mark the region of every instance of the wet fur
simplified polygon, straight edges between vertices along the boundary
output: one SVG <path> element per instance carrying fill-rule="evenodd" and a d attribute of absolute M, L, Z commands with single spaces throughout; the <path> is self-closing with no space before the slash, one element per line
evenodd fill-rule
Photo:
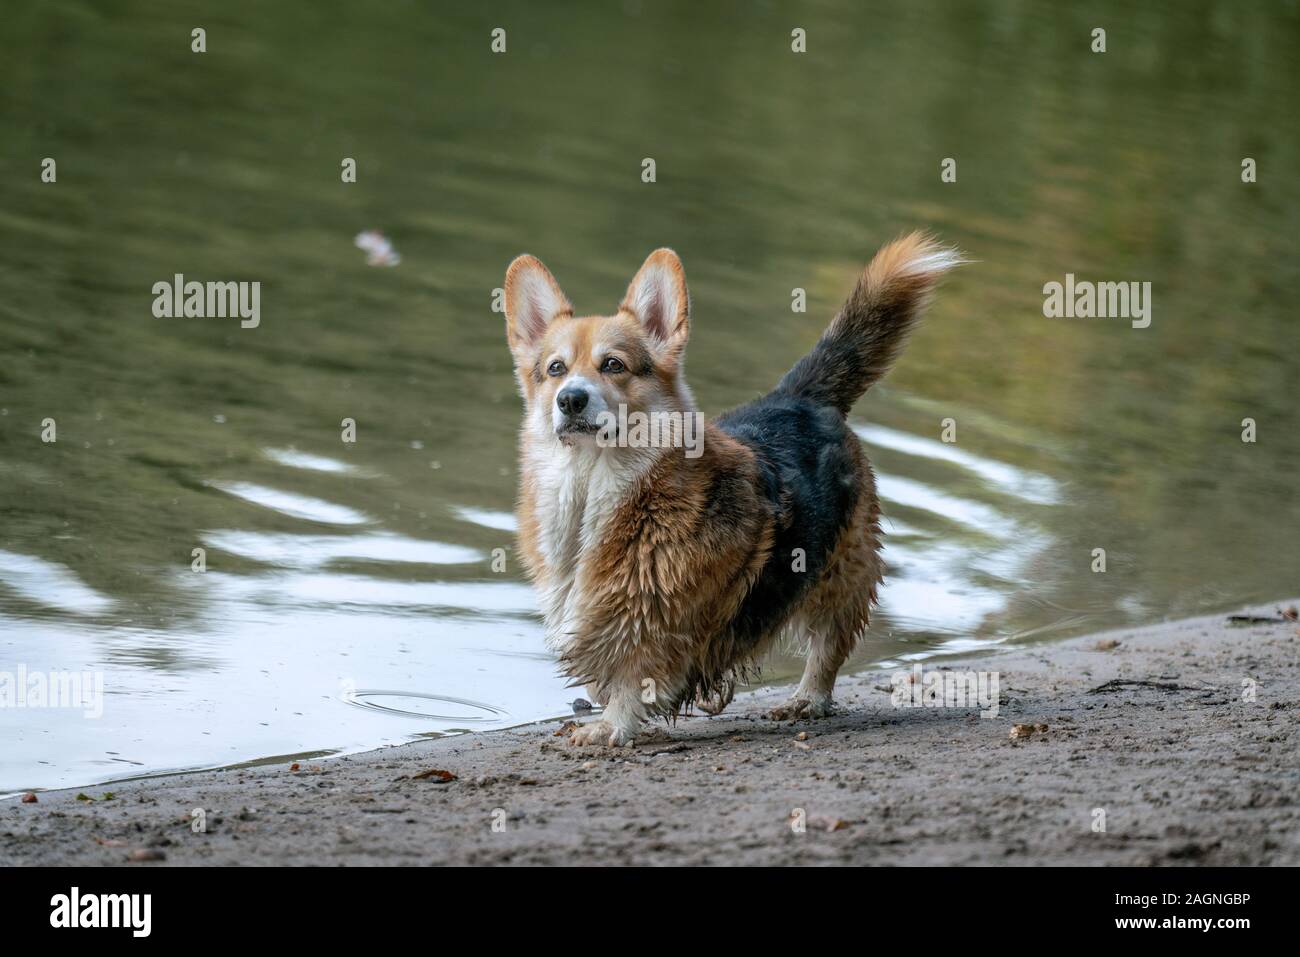
<path fill-rule="evenodd" d="M 600 448 L 588 438 L 557 434 L 553 404 L 565 382 L 582 383 L 598 403 L 648 410 L 692 412 L 695 407 L 681 370 L 690 321 L 685 278 L 675 253 L 657 250 L 636 275 L 616 316 L 577 318 L 550 273 L 533 257 L 519 257 L 506 276 L 508 334 L 526 407 L 521 437 L 520 546 L 528 571 L 540 593 L 548 637 L 569 677 L 589 688 L 606 709 L 601 720 L 576 732 L 575 743 L 626 744 L 649 716 L 676 714 L 694 701 L 721 700 L 781 635 L 791 635 L 809 648 L 804 678 L 780 716 L 826 713 L 836 673 L 866 626 L 882 575 L 878 503 L 872 471 L 844 417 L 857 398 L 889 369 L 941 277 L 959 258 L 920 233 L 884 246 L 859 277 L 852 293 L 813 350 L 795 364 L 772 392 L 708 423 L 698 459 L 675 449 Z M 627 360 L 625 373 L 605 376 L 600 365 L 611 348 Z M 556 356 L 566 365 L 563 377 L 547 373 Z"/>

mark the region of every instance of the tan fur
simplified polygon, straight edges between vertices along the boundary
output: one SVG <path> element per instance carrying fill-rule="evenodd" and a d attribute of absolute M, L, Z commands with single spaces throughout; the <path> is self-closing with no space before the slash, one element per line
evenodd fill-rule
<path fill-rule="evenodd" d="M 754 449 L 710 423 L 698 459 L 683 455 L 681 449 L 606 448 L 554 426 L 556 396 L 569 382 L 581 383 L 602 405 L 693 414 L 696 408 L 681 371 L 690 325 L 689 297 L 680 260 L 669 250 L 658 250 L 644 262 L 615 315 L 576 317 L 552 275 L 532 256 L 512 262 L 506 281 L 508 337 L 526 407 L 521 436 L 521 480 L 518 513 L 520 553 L 542 599 L 548 635 L 568 676 L 589 687 L 605 709 L 602 720 L 578 730 L 574 743 L 626 744 L 646 717 L 675 713 L 697 696 L 728 699 L 735 680 L 786 629 L 802 628 L 810 650 L 803 681 L 780 716 L 827 713 L 836 674 L 866 626 L 884 572 L 879 553 L 879 509 L 872 472 L 855 437 L 844 439 L 856 504 L 819 574 L 785 618 L 756 639 L 734 631 L 734 620 L 772 556 L 781 510 L 766 498 Z M 815 399 L 841 411 L 891 364 L 939 274 L 957 260 L 918 234 L 885 247 L 861 274 L 853 293 L 812 354 L 795 365 L 776 391 Z M 611 354 L 627 367 L 622 374 L 602 372 Z"/>
<path fill-rule="evenodd" d="M 613 515 L 604 538 L 584 568 L 580 583 L 589 601 L 587 619 L 562 656 L 569 673 L 603 691 L 611 675 L 625 674 L 657 682 L 661 707 L 676 707 L 690 670 L 714 674 L 733 664 L 735 655 L 717 641 L 770 555 L 772 521 L 756 491 L 757 475 L 752 451 L 712 427 L 706 434 L 704 455 L 695 461 L 673 454 L 664 455 Z M 742 491 L 732 502 L 736 517 L 729 523 L 712 522 L 704 513 L 703 491 L 721 474 L 735 480 Z"/>

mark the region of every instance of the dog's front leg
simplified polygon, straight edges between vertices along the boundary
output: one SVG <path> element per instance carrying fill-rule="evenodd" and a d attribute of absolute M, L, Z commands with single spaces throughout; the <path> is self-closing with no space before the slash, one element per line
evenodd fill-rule
<path fill-rule="evenodd" d="M 648 716 L 648 705 L 642 701 L 641 689 L 637 686 L 620 684 L 607 691 L 608 700 L 600 720 L 579 727 L 572 734 L 570 740 L 572 744 L 581 746 L 592 745 L 617 747 L 631 744 L 636 734 L 643 725 Z"/>

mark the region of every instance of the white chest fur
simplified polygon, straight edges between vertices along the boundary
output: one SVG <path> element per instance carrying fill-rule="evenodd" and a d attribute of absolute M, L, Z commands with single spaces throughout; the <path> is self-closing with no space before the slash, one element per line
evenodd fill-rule
<path fill-rule="evenodd" d="M 608 521 L 651 464 L 653 457 L 627 449 L 601 448 L 586 442 L 572 446 L 552 445 L 533 459 L 527 481 L 533 482 L 539 546 L 545 568 L 540 580 L 542 610 L 545 618 L 547 642 L 561 650 L 577 627 L 583 606 L 581 575 L 584 559 L 592 553 L 606 533 Z"/>

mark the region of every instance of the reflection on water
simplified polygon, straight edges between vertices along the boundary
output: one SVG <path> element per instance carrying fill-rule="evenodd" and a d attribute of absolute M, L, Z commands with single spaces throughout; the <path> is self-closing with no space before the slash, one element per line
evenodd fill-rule
<path fill-rule="evenodd" d="M 314 455 L 293 449 L 265 449 L 264 453 L 268 459 L 292 467 L 337 473 L 347 473 L 357 471 L 355 467 L 346 462 L 320 455 Z"/>
<path fill-rule="evenodd" d="M 992 492 L 1001 491 L 1032 503 L 1051 504 L 1059 502 L 1058 483 L 1046 476 L 1029 473 L 1008 464 L 992 461 L 971 453 L 954 444 L 919 437 L 900 431 L 879 426 L 859 426 L 854 431 L 872 447 L 888 449 L 910 455 L 952 463 L 980 477 Z"/>
<path fill-rule="evenodd" d="M 557 676 L 512 548 L 518 398 L 492 293 L 515 253 L 541 254 L 581 310 L 611 310 L 648 249 L 671 243 L 684 257 L 694 298 L 691 385 L 711 414 L 755 396 L 811 345 L 872 249 L 902 229 L 927 225 L 977 259 L 953 277 L 898 368 L 851 416 L 879 474 L 890 573 L 879 614 L 854 666 L 1178 616 L 1295 593 L 1299 551 L 1293 305 L 1298 298 L 1296 128 L 1287 112 L 1299 75 L 1296 11 L 1275 5 L 1215 5 L 1197 13 L 1113 3 L 1076 13 L 1051 4 L 891 5 L 871 10 L 840 0 L 801 10 L 810 52 L 787 54 L 790 23 L 777 5 L 623 4 L 569 19 L 523 3 L 502 8 L 512 52 L 490 58 L 487 23 L 469 6 L 423 15 L 404 5 L 327 4 L 312 15 L 242 2 L 207 11 L 209 54 L 188 52 L 194 11 L 127 0 L 107 19 L 75 0 L 59 0 L 9 15 L 1 41 L 0 174 L 0 671 L 98 671 L 105 677 L 102 719 L 70 709 L 0 709 L 0 789 L 89 783 L 129 774 L 375 745 L 562 714 L 578 693 Z M 1086 279 L 1152 281 L 1153 324 L 1043 318 L 1041 286 L 1070 272 Z M 261 281 L 262 322 L 153 318 L 151 286 L 179 272 L 204 280 Z M 352 238 L 379 227 L 403 252 L 394 269 L 367 268 Z M 1086 52 L 1093 21 L 1115 23 L 1105 58 Z M 1240 183 L 1241 157 L 1259 160 L 1260 183 Z M 47 155 L 59 161 L 54 185 L 33 173 Z M 939 160 L 957 158 L 958 182 L 940 182 Z M 768 676 L 789 677 L 798 665 L 779 653 Z M 357 158 L 357 183 L 340 183 L 341 158 Z M 639 181 L 644 156 L 657 158 L 658 183 Z M 808 290 L 808 313 L 789 311 L 794 287 Z M 1244 417 L 1258 422 L 1258 443 L 1239 441 Z M 1106 548 L 1107 572 L 1091 572 L 1093 549 Z M 45 419 L 56 420 L 58 442 L 40 441 Z M 956 422 L 957 442 L 940 441 L 943 420 Z M 356 442 L 340 441 L 343 419 L 356 422 Z"/>
<path fill-rule="evenodd" d="M 92 616 L 107 612 L 113 605 L 113 599 L 98 593 L 81 582 L 71 570 L 36 557 L 0 550 L 0 582 L 15 596 L 52 610 L 72 615 L 85 615 Z"/>
<path fill-rule="evenodd" d="M 477 550 L 458 545 L 412 539 L 390 533 L 361 534 L 353 536 L 262 533 L 233 530 L 222 530 L 206 534 L 203 539 L 212 549 L 246 557 L 263 563 L 297 568 L 324 565 L 330 562 L 349 558 L 362 559 L 378 562 L 397 562 L 427 564 L 466 564 L 480 560 L 481 555 Z"/>
<path fill-rule="evenodd" d="M 326 524 L 351 525 L 364 524 L 370 521 L 364 514 L 348 507 L 296 494 L 245 482 L 212 482 L 213 486 L 240 498 L 280 512 L 286 516 Z"/>

